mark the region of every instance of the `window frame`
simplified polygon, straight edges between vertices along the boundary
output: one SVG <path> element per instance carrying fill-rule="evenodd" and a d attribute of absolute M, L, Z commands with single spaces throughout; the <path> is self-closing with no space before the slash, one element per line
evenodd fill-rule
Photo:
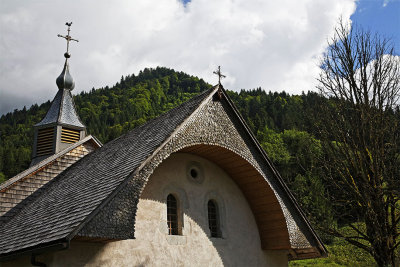
<path fill-rule="evenodd" d="M 217 201 L 213 199 L 209 199 L 207 203 L 207 214 L 208 228 L 210 232 L 210 236 L 213 238 L 222 238 L 222 235 L 221 228 L 219 207 Z"/>
<path fill-rule="evenodd" d="M 180 227 L 181 229 L 179 222 L 179 210 L 178 199 L 172 194 L 168 194 L 166 202 L 167 204 L 167 219 L 168 235 L 180 235 Z"/>
<path fill-rule="evenodd" d="M 186 191 L 177 185 L 173 183 L 168 183 L 163 189 L 163 194 L 162 192 L 163 198 L 164 208 L 160 210 L 160 218 L 163 222 L 160 225 L 160 231 L 166 235 L 168 242 L 171 241 L 173 243 L 179 239 L 178 243 L 182 241 L 177 237 L 182 237 L 187 235 L 190 231 L 190 223 L 188 226 L 189 228 L 185 227 L 185 220 L 184 211 L 189 209 L 189 203 Z M 178 224 L 178 235 L 170 235 L 169 232 L 167 210 L 167 199 L 170 194 L 177 200 L 177 210 L 178 218 L 177 216 Z"/>

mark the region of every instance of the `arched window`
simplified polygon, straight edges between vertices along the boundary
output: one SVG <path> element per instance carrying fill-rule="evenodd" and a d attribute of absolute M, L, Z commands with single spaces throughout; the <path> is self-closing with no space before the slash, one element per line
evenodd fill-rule
<path fill-rule="evenodd" d="M 220 224 L 219 220 L 219 216 L 218 207 L 216 202 L 212 200 L 209 200 L 208 203 L 208 220 L 211 237 L 217 237 L 215 238 L 221 237 Z"/>
<path fill-rule="evenodd" d="M 167 214 L 168 234 L 171 235 L 179 235 L 178 216 L 178 204 L 176 198 L 171 194 L 170 193 L 167 197 Z"/>

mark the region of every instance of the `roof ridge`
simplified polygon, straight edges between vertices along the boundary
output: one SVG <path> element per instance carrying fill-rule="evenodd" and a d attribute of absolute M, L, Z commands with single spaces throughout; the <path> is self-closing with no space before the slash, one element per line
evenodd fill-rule
<path fill-rule="evenodd" d="M 199 94 L 175 107 L 161 114 L 160 115 L 149 120 L 147 122 L 132 129 L 126 133 L 106 143 L 107 146 L 112 143 L 113 143 L 122 138 L 126 138 L 135 131 L 138 131 L 143 128 L 154 122 L 156 120 L 158 120 L 165 116 L 167 116 L 172 113 L 179 109 L 183 106 L 188 104 L 201 97 L 205 94 L 209 93 L 215 89 L 215 85 L 209 89 L 203 91 Z"/>

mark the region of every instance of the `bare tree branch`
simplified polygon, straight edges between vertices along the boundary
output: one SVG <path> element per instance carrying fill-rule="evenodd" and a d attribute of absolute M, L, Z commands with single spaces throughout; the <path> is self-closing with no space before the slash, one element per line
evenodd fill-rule
<path fill-rule="evenodd" d="M 400 145 L 399 141 L 400 131 L 400 110 L 399 106 L 400 78 L 400 58 L 394 54 L 393 46 L 387 39 L 359 28 L 346 25 L 341 19 L 333 37 L 328 43 L 329 47 L 322 60 L 319 81 L 320 94 L 329 99 L 329 105 L 323 105 L 318 112 L 321 121 L 319 130 L 323 147 L 326 153 L 324 165 L 326 172 L 325 178 L 331 189 L 331 194 L 338 220 L 351 228 L 353 233 L 344 233 L 330 227 L 327 232 L 369 252 L 380 266 L 395 265 L 396 250 L 399 246 L 400 202 Z"/>

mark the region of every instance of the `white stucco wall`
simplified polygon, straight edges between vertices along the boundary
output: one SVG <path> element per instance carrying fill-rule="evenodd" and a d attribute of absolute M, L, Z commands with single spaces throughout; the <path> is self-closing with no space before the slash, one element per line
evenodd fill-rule
<path fill-rule="evenodd" d="M 203 158 L 183 153 L 176 153 L 164 161 L 155 171 L 145 187 L 138 205 L 135 229 L 136 239 L 112 242 L 107 244 L 76 242 L 71 242 L 70 249 L 38 256 L 37 259 L 51 266 L 287 266 L 287 251 L 261 251 L 260 240 L 255 219 L 245 198 L 238 187 L 225 172 L 213 163 Z M 179 199 L 182 224 L 182 236 L 168 236 L 166 217 L 166 198 L 171 192 Z M 211 238 L 208 227 L 207 202 L 212 198 L 218 203 L 220 215 L 222 238 Z M 16 266 L 29 265 L 29 258 L 23 258 L 19 260 L 1 264 L 5 266 Z M 191 178 L 189 174 L 191 168 L 195 168 L 200 176 L 196 179 Z"/>

